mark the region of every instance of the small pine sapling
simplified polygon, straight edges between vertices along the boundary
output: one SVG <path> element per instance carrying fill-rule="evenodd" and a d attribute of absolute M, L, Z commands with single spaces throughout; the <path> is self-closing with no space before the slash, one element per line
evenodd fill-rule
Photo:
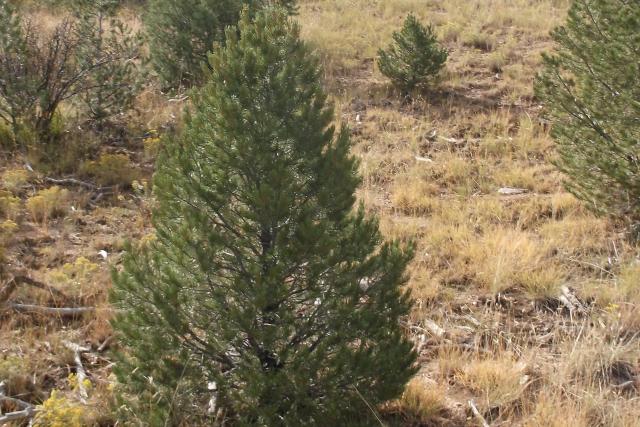
<path fill-rule="evenodd" d="M 371 425 L 372 407 L 398 396 L 414 371 L 415 354 L 398 321 L 410 311 L 411 301 L 404 287 L 406 266 L 412 257 L 412 247 L 396 242 L 383 242 L 376 219 L 366 218 L 363 207 L 355 208 L 355 192 L 360 182 L 347 128 L 336 132 L 332 125 L 334 115 L 321 84 L 321 71 L 316 58 L 300 38 L 298 26 L 280 8 L 259 12 L 254 21 L 245 12 L 238 29 L 227 30 L 227 44 L 209 57 L 213 70 L 206 86 L 196 96 L 194 108 L 179 139 L 166 141 L 154 180 L 158 206 L 154 214 L 157 239 L 127 254 L 122 272 L 114 275 L 113 302 L 118 311 L 114 325 L 124 346 L 120 354 L 116 372 L 125 392 L 121 408 L 129 422 L 141 421 L 146 425 L 215 425 L 215 414 L 223 414 L 230 423 L 240 425 L 294 426 Z"/>
<path fill-rule="evenodd" d="M 427 85 L 435 79 L 446 62 L 448 55 L 446 49 L 441 48 L 431 26 L 426 27 L 422 25 L 414 15 L 410 14 L 406 17 L 402 30 L 393 33 L 393 41 L 386 50 L 380 49 L 378 53 L 378 65 L 382 74 L 389 78 L 395 87 L 407 94 L 417 87 Z"/>

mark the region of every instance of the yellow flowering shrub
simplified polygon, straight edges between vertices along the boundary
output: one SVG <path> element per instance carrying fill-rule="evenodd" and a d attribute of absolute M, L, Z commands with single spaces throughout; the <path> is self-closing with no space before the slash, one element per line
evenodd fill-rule
<path fill-rule="evenodd" d="M 81 427 L 86 425 L 85 420 L 85 409 L 80 404 L 73 401 L 65 396 L 58 390 L 53 390 L 49 398 L 42 403 L 38 408 L 39 409 L 33 421 L 33 425 L 37 427 Z"/>
<path fill-rule="evenodd" d="M 138 172 L 128 156 L 124 154 L 102 154 L 97 160 L 85 162 L 81 168 L 82 173 L 94 178 L 97 184 L 103 186 L 119 185 L 124 186 L 129 186 L 138 176 Z"/>
<path fill-rule="evenodd" d="M 52 283 L 64 288 L 82 291 L 85 286 L 91 286 L 91 280 L 95 273 L 99 271 L 99 265 L 90 261 L 84 257 L 79 257 L 72 263 L 65 263 L 61 268 L 55 269 L 48 273 L 48 280 Z"/>
<path fill-rule="evenodd" d="M 8 191 L 0 190 L 0 215 L 8 219 L 15 220 L 20 212 L 20 198 L 14 197 L 12 193 Z"/>
<path fill-rule="evenodd" d="M 48 219 L 58 216 L 64 215 L 68 211 L 69 197 L 69 191 L 56 186 L 54 186 L 49 188 L 41 190 L 33 196 L 27 199 L 26 203 L 26 207 L 32 218 L 35 222 L 46 223 Z"/>
<path fill-rule="evenodd" d="M 30 175 L 29 171 L 22 169 L 8 169 L 3 173 L 2 178 L 2 185 L 5 189 L 10 191 L 14 193 L 22 186 L 29 181 Z"/>
<path fill-rule="evenodd" d="M 70 386 L 74 392 L 77 392 L 79 388 L 79 383 L 77 375 L 78 374 L 72 373 L 68 375 L 68 381 Z M 84 389 L 88 391 L 92 389 L 93 385 L 91 381 L 87 378 L 85 378 L 82 382 Z"/>
<path fill-rule="evenodd" d="M 143 139 L 144 152 L 144 156 L 145 160 L 149 161 L 153 161 L 157 156 L 160 150 L 161 146 L 161 138 L 157 136 L 157 133 L 153 133 L 150 137 Z"/>

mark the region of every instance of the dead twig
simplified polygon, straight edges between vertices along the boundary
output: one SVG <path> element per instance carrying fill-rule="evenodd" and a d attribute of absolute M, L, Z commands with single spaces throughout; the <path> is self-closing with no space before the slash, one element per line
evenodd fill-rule
<path fill-rule="evenodd" d="M 527 189 L 519 188 L 504 187 L 499 189 L 498 188 L 498 193 L 502 195 L 518 195 L 527 193 L 528 191 Z"/>
<path fill-rule="evenodd" d="M 101 353 L 107 349 L 108 349 L 114 337 L 112 336 L 108 336 L 104 341 L 97 349 L 96 351 L 99 353 Z"/>
<path fill-rule="evenodd" d="M 476 417 L 483 427 L 490 427 L 490 426 L 480 412 L 475 404 L 473 400 L 469 400 L 468 403 L 475 417 Z"/>

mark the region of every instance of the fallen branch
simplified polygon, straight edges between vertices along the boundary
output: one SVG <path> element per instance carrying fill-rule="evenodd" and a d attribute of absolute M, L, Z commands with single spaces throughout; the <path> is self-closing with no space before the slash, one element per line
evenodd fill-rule
<path fill-rule="evenodd" d="M 473 401 L 474 400 L 469 400 L 468 403 L 474 415 L 482 425 L 484 427 L 490 427 L 490 426 L 480 412 Z"/>
<path fill-rule="evenodd" d="M 440 136 L 440 139 L 446 142 L 454 144 L 458 144 L 462 142 L 464 142 L 463 141 L 453 138 L 443 137 L 445 136 Z"/>
<path fill-rule="evenodd" d="M 17 283 L 14 278 L 13 278 L 8 281 L 6 285 L 1 288 L 0 289 L 0 304 L 2 304 L 8 300 L 17 287 Z"/>
<path fill-rule="evenodd" d="M 64 341 L 63 344 L 69 349 L 74 352 L 74 361 L 76 365 L 76 374 L 77 378 L 78 390 L 80 400 L 83 404 L 87 404 L 88 394 L 84 382 L 87 379 L 86 372 L 82 363 L 81 356 L 82 353 L 90 352 L 90 349 L 67 341 Z"/>
<path fill-rule="evenodd" d="M 416 154 L 415 159 L 416 161 L 421 162 L 429 163 L 433 163 L 433 160 L 429 158 L 421 156 L 417 156 Z"/>
<path fill-rule="evenodd" d="M 27 304 L 11 303 L 6 306 L 18 312 L 52 315 L 63 317 L 75 317 L 87 313 L 95 311 L 95 307 L 81 307 L 71 308 L 65 307 L 61 308 L 40 306 Z"/>
<path fill-rule="evenodd" d="M 167 102 L 172 103 L 176 102 L 179 103 L 184 101 L 190 98 L 188 97 L 190 96 L 186 95 L 184 96 L 168 99 Z"/>
<path fill-rule="evenodd" d="M 82 181 L 72 178 L 67 178 L 59 179 L 48 177 L 44 177 L 44 181 L 52 184 L 61 185 L 72 185 L 83 187 L 90 190 L 95 190 L 100 188 L 95 185 L 88 182 Z"/>
<path fill-rule="evenodd" d="M 9 397 L 5 395 L 4 386 L 4 382 L 0 382 L 0 402 L 4 401 L 9 402 L 23 409 L 19 411 L 12 412 L 4 414 L 0 413 L 0 425 L 6 424 L 10 422 L 26 418 L 32 418 L 37 411 L 35 407 L 29 403 L 15 398 Z"/>
<path fill-rule="evenodd" d="M 0 416 L 0 425 L 4 425 L 13 421 L 19 420 L 27 418 L 32 418 L 35 414 L 37 412 L 35 408 L 31 407 L 26 409 L 19 411 L 7 413 Z"/>
<path fill-rule="evenodd" d="M 50 292 L 50 293 L 66 300 L 69 299 L 67 295 L 61 291 L 51 286 L 44 283 L 40 282 L 25 275 L 18 275 L 12 279 L 18 284 L 23 284 L 43 290 Z"/>
<path fill-rule="evenodd" d="M 58 185 L 69 186 L 78 186 L 84 188 L 93 192 L 94 193 L 91 198 L 90 201 L 91 204 L 95 204 L 104 197 L 107 196 L 113 195 L 115 190 L 115 186 L 111 186 L 101 187 L 88 182 L 83 181 L 73 178 L 68 178 L 58 179 L 49 177 L 45 177 L 44 180 L 46 182 Z"/>

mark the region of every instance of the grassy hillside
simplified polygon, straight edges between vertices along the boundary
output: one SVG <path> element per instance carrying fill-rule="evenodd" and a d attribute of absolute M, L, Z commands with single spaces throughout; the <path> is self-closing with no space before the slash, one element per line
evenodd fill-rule
<path fill-rule="evenodd" d="M 359 195 L 369 212 L 378 216 L 386 236 L 415 240 L 418 252 L 410 270 L 410 283 L 417 304 L 405 327 L 419 348 L 421 369 L 400 400 L 377 409 L 384 423 L 407 426 L 455 425 L 637 426 L 640 349 L 640 300 L 638 248 L 628 243 L 614 222 L 593 215 L 562 187 L 562 178 L 552 165 L 554 146 L 531 89 L 542 51 L 552 48 L 548 32 L 565 18 L 568 0 L 301 0 L 298 17 L 305 38 L 317 48 L 325 67 L 325 79 L 340 116 L 351 128 L 363 179 Z M 108 322 L 112 312 L 105 299 L 110 285 L 109 269 L 117 266 L 126 241 L 151 239 L 150 212 L 154 201 L 149 187 L 157 138 L 154 133 L 142 133 L 125 147 L 110 147 L 108 160 L 85 167 L 97 185 L 134 181 L 131 189 L 100 196 L 95 190 L 46 180 L 45 176 L 25 169 L 25 159 L 3 163 L 0 196 L 0 238 L 6 249 L 0 288 L 0 379 L 7 393 L 38 405 L 55 389 L 61 390 L 47 411 L 58 414 L 79 411 L 96 423 L 112 424 L 111 404 L 113 391 L 109 350 L 117 350 Z M 376 69 L 374 58 L 409 12 L 432 24 L 451 55 L 438 87 L 411 101 L 400 99 Z M 140 113 L 133 118 L 143 128 L 161 133 L 179 125 L 180 113 L 189 99 L 167 99 L 152 87 L 137 100 Z M 76 403 L 79 391 L 73 343 L 88 348 L 81 358 L 90 383 L 87 406 Z M 34 312 L 25 305 L 96 308 L 77 317 Z M 54 12 L 37 9 L 40 19 L 56 20 Z M 134 27 L 138 26 L 132 11 L 124 11 Z"/>

